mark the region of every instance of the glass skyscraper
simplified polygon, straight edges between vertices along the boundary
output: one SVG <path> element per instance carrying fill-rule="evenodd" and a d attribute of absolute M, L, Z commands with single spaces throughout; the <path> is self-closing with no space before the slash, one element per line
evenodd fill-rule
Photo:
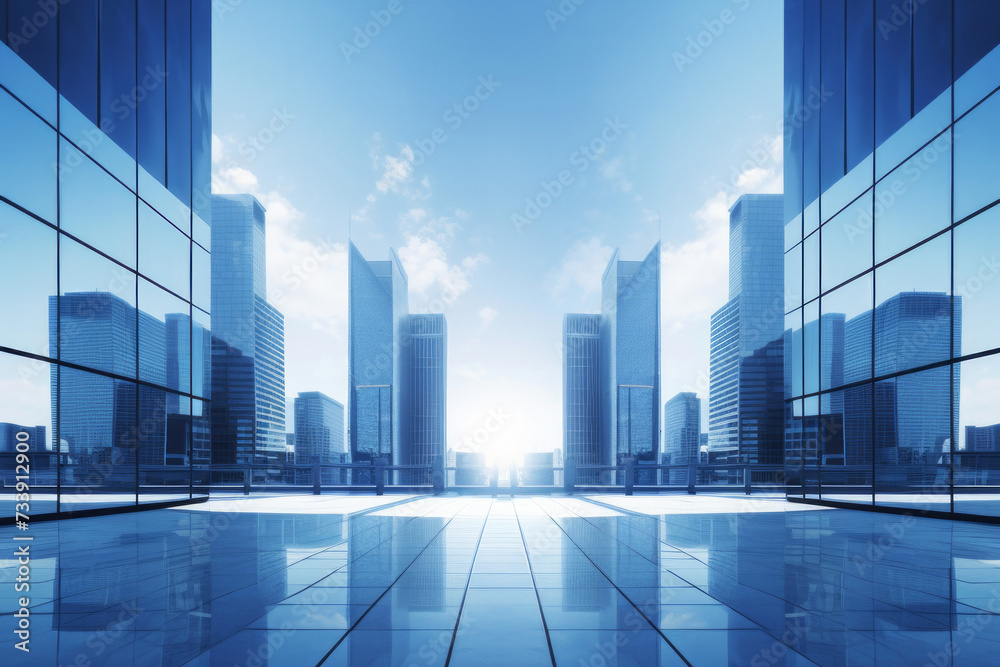
<path fill-rule="evenodd" d="M 33 513 L 133 506 L 151 499 L 179 502 L 200 493 L 206 466 L 210 381 L 205 355 L 210 320 L 211 4 L 208 0 L 135 3 L 123 0 L 41 3 L 0 1 L 0 206 L 0 274 L 5 322 L 19 324 L 0 331 L 0 422 L 42 426 L 27 434 L 35 451 L 49 451 L 54 464 L 33 479 L 36 485 L 54 490 L 33 497 Z M 12 472 L 12 459 L 3 458 L 0 469 Z"/>
<path fill-rule="evenodd" d="M 294 439 L 296 464 L 309 465 L 317 461 L 321 463 L 333 463 L 342 461 L 345 457 L 344 405 L 320 392 L 300 392 L 294 400 Z M 337 470 L 324 470 L 322 477 L 323 483 L 332 483 L 340 480 L 341 476 Z"/>
<path fill-rule="evenodd" d="M 978 515 L 1000 515 L 996 454 L 978 449 L 978 431 L 1000 421 L 995 377 L 1000 377 L 1000 285 L 995 257 L 1000 243 L 1000 180 L 998 176 L 1000 93 L 1000 4 L 983 0 L 943 0 L 897 4 L 884 0 L 790 0 L 785 3 L 785 132 L 786 412 L 790 431 L 803 435 L 795 453 L 786 460 L 788 480 L 797 485 L 790 497 Z"/>
<path fill-rule="evenodd" d="M 676 395 L 664 404 L 664 456 L 670 464 L 683 465 L 698 463 L 701 431 L 701 401 L 694 392 L 684 392 Z M 661 478 L 664 483 L 679 484 L 688 482 L 688 470 L 671 470 L 664 473 Z"/>
<path fill-rule="evenodd" d="M 565 316 L 563 330 L 564 420 L 564 454 L 580 465 L 621 465 L 627 457 L 641 464 L 657 464 L 660 438 L 659 402 L 660 398 L 660 247 L 658 242 L 643 261 L 620 260 L 618 249 L 613 253 L 602 279 L 602 306 L 600 316 L 571 314 Z M 637 483 L 654 485 L 656 474 L 637 473 Z M 596 481 L 597 476 L 582 470 L 578 480 L 585 483 Z"/>
<path fill-rule="evenodd" d="M 447 324 L 444 315 L 439 314 L 410 315 L 410 348 L 412 407 L 411 412 L 412 426 L 408 464 L 430 466 L 436 457 L 444 457 L 447 450 Z M 414 483 L 431 483 L 432 479 L 428 475 L 418 474 L 409 476 Z"/>
<path fill-rule="evenodd" d="M 216 251 L 212 257 L 213 342 L 212 346 L 213 400 L 212 461 L 217 464 L 272 463 L 278 461 L 285 450 L 284 321 L 281 313 L 266 300 L 266 212 L 257 199 L 250 195 L 214 195 L 212 199 L 213 218 L 212 237 Z"/>
<path fill-rule="evenodd" d="M 711 462 L 778 464 L 783 462 L 783 375 L 784 371 L 782 319 L 783 308 L 782 195 L 743 195 L 730 210 L 729 302 L 711 317 L 708 451 Z"/>

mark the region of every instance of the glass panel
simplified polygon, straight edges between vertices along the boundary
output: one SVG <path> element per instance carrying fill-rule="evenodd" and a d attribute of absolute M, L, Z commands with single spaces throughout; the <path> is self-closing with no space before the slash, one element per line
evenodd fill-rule
<path fill-rule="evenodd" d="M 803 121 L 803 34 L 804 8 L 801 3 L 784 3 L 785 58 L 784 63 L 784 221 L 790 224 L 801 214 L 803 207 L 802 195 L 803 141 L 802 125 Z M 801 220 L 792 225 L 791 243 L 786 242 L 786 249 L 801 240 Z M 789 230 L 786 226 L 786 240 Z"/>
<path fill-rule="evenodd" d="M 134 160 L 107 135 L 64 98 L 60 98 L 60 127 L 63 137 L 73 143 L 79 151 L 72 148 L 63 151 L 60 156 L 60 174 L 80 167 L 81 158 L 80 151 L 87 154 L 131 190 L 135 190 L 136 172 Z"/>
<path fill-rule="evenodd" d="M 186 206 L 191 207 L 191 155 L 192 137 L 191 114 L 191 2 L 167 2 L 166 29 L 170 37 L 166 45 L 167 70 L 170 76 L 166 91 L 167 128 L 167 188 Z"/>
<path fill-rule="evenodd" d="M 954 461 L 955 511 L 980 515 L 1000 516 L 1000 431 L 1000 384 L 996 381 L 1000 376 L 1000 356 L 992 355 L 955 365 L 955 402 L 958 446 Z"/>
<path fill-rule="evenodd" d="M 209 398 L 211 389 L 211 320 L 210 316 L 197 308 L 193 308 L 192 339 L 192 394 L 204 398 Z"/>
<path fill-rule="evenodd" d="M 821 192 L 824 192 L 846 174 L 845 161 L 845 26 L 845 0 L 822 0 L 822 36 L 821 40 L 822 60 L 822 90 L 824 94 L 820 116 L 822 145 L 821 150 Z"/>
<path fill-rule="evenodd" d="M 786 252 L 796 245 L 802 240 L 802 222 L 801 213 L 798 213 L 793 220 L 785 225 L 784 230 L 784 248 Z"/>
<path fill-rule="evenodd" d="M 1000 86 L 1000 47 L 996 47 L 986 56 L 955 82 L 954 91 L 955 117 L 959 118 Z"/>
<path fill-rule="evenodd" d="M 807 425 L 804 421 L 802 414 L 802 400 L 785 401 L 785 471 L 787 490 L 787 495 L 804 497 L 805 493 L 804 468 L 806 447 L 809 435 Z"/>
<path fill-rule="evenodd" d="M 950 234 L 945 234 L 876 270 L 875 351 L 875 373 L 877 377 L 949 359 L 951 352 L 951 315 Z"/>
<path fill-rule="evenodd" d="M 98 10 L 99 0 L 73 0 L 62 5 L 59 12 L 60 30 L 60 93 L 95 126 L 99 123 L 98 102 Z"/>
<path fill-rule="evenodd" d="M 943 132 L 952 122 L 951 104 L 952 104 L 950 88 L 928 105 L 877 148 L 876 153 L 876 178 L 880 179 L 893 170 L 932 139 Z"/>
<path fill-rule="evenodd" d="M 826 291 L 856 276 L 872 267 L 873 227 L 872 223 L 873 195 L 871 190 L 822 227 L 822 289 Z"/>
<path fill-rule="evenodd" d="M 138 170 L 139 192 L 140 196 L 150 207 L 168 220 L 176 227 L 185 233 L 189 233 L 191 222 L 190 209 L 179 201 L 165 186 L 153 177 L 140 166 Z"/>
<path fill-rule="evenodd" d="M 0 353 L 0 474 L 7 492 L 0 494 L 0 511 L 13 518 L 15 510 L 15 467 L 17 463 L 17 441 L 26 442 L 30 459 L 31 487 L 30 512 L 32 516 L 56 511 L 55 487 L 57 475 L 56 454 L 53 450 L 53 437 L 52 420 L 54 409 L 51 393 L 56 386 L 56 366 L 29 358 L 4 353 Z"/>
<path fill-rule="evenodd" d="M 955 10 L 955 33 L 962 38 L 955 40 L 955 77 L 962 75 L 1000 44 L 1000 5 L 994 0 L 954 0 Z"/>
<path fill-rule="evenodd" d="M 877 382 L 874 393 L 874 443 L 876 504 L 917 509 L 950 511 L 950 448 L 953 429 L 951 404 L 952 386 L 951 366 L 944 366 Z"/>
<path fill-rule="evenodd" d="M 972 354 L 1000 347 L 1000 336 L 998 332 L 998 314 L 1000 310 L 1000 265 L 997 260 L 1000 255 L 1000 207 L 995 207 L 954 228 L 954 240 L 955 332 L 956 341 L 955 356 Z"/>
<path fill-rule="evenodd" d="M 137 431 L 136 444 L 139 460 L 139 502 L 162 502 L 187 498 L 190 492 L 190 456 L 192 432 L 191 399 L 150 387 L 139 385 L 138 407 L 140 427 Z"/>
<path fill-rule="evenodd" d="M 827 462 L 828 468 L 824 468 L 824 498 L 848 502 L 871 503 L 873 474 L 872 459 L 873 416 L 872 409 L 872 384 L 863 384 L 830 395 L 827 414 L 833 422 L 831 426 L 835 430 L 837 426 L 842 425 L 844 454 L 843 467 L 839 467 L 832 461 Z M 843 411 L 841 424 L 836 423 L 838 411 L 841 407 Z"/>
<path fill-rule="evenodd" d="M 62 167 L 60 175 L 60 221 L 61 229 L 131 267 L 135 268 L 136 250 L 136 198 L 131 192 L 89 158 L 63 139 L 62 144 L 64 165 L 77 164 L 74 168 Z"/>
<path fill-rule="evenodd" d="M 114 141 L 134 159 L 136 158 L 136 121 L 135 110 L 137 102 L 136 77 L 136 0 L 103 0 L 100 4 L 100 98 L 101 126 Z"/>
<path fill-rule="evenodd" d="M 175 390 L 190 393 L 191 324 L 188 304 L 140 277 L 139 285 L 139 379 Z"/>
<path fill-rule="evenodd" d="M 55 127 L 57 120 L 57 95 L 54 87 L 47 82 L 13 51 L 4 44 L 0 42 L 0 83 L 42 117 Z"/>
<path fill-rule="evenodd" d="M 137 122 L 139 162 L 145 170 L 161 183 L 166 183 L 166 90 L 168 85 L 160 74 L 164 72 L 174 73 L 166 66 L 165 0 L 145 0 L 138 4 L 138 59 L 137 68 L 143 98 L 138 102 Z M 189 4 L 184 2 L 172 4 Z"/>
<path fill-rule="evenodd" d="M 817 393 L 820 389 L 819 371 L 820 367 L 820 338 L 819 301 L 814 301 L 803 308 L 803 333 L 804 375 L 804 394 Z"/>
<path fill-rule="evenodd" d="M 882 262 L 949 226 L 951 221 L 951 133 L 945 133 L 877 184 L 875 188 L 875 232 L 876 262 Z"/>
<path fill-rule="evenodd" d="M 37 0 L 8 0 L 8 23 L 11 32 L 5 36 L 8 45 L 53 87 L 57 85 L 57 57 L 58 37 L 57 5 L 41 3 Z"/>
<path fill-rule="evenodd" d="M 192 245 L 192 301 L 195 306 L 207 310 L 211 308 L 211 262 L 209 253 L 197 245 Z"/>
<path fill-rule="evenodd" d="M 804 257 L 803 268 L 803 300 L 807 302 L 817 297 L 820 292 L 820 237 L 819 233 L 814 233 L 805 240 L 803 246 L 803 253 Z"/>
<path fill-rule="evenodd" d="M 951 70 L 952 52 L 952 2 L 946 1 L 925 2 L 914 9 L 912 20 L 913 62 L 913 97 L 914 111 L 918 112 L 935 99 L 951 85 L 953 79 Z"/>
<path fill-rule="evenodd" d="M 822 82 L 820 77 L 821 65 L 821 4 L 817 2 L 805 3 L 804 32 L 804 62 L 802 124 L 803 146 L 803 201 L 808 204 L 815 201 L 820 195 L 820 147 L 821 143 L 820 120 L 822 101 L 819 95 Z M 806 218 L 805 233 L 810 233 L 814 228 Z"/>
<path fill-rule="evenodd" d="M 133 273 L 60 234 L 60 289 L 59 310 L 60 360 L 132 378 L 136 372 L 136 279 Z"/>
<path fill-rule="evenodd" d="M 875 38 L 873 18 L 873 0 L 853 0 L 847 3 L 846 29 L 847 33 L 846 66 L 846 94 L 847 104 L 846 127 L 846 156 L 848 171 L 860 164 L 874 152 L 874 50 Z"/>
<path fill-rule="evenodd" d="M 139 204 L 139 263 L 138 268 L 140 273 L 186 299 L 190 293 L 190 242 L 188 238 L 144 203 Z"/>
<path fill-rule="evenodd" d="M 198 495 L 207 495 L 209 491 L 209 480 L 211 461 L 211 439 L 209 405 L 207 402 L 194 399 L 192 403 L 192 438 L 193 494 Z"/>
<path fill-rule="evenodd" d="M 803 396 L 802 369 L 802 310 L 800 309 L 785 316 L 785 331 L 784 335 L 786 399 Z"/>
<path fill-rule="evenodd" d="M 823 222 L 827 222 L 833 217 L 840 213 L 861 194 L 872 187 L 874 183 L 874 156 L 869 156 L 823 193 L 821 200 Z"/>
<path fill-rule="evenodd" d="M 57 292 L 56 265 L 56 231 L 0 201 L 0 284 L 7 286 L 0 302 L 0 320 L 6 324 L 0 327 L 0 345 L 43 356 L 56 357 L 54 346 L 50 351 L 49 318 L 49 301 Z"/>
<path fill-rule="evenodd" d="M 132 382 L 103 376 L 63 366 L 60 370 L 59 403 L 56 427 L 66 461 L 61 469 L 61 511 L 67 511 L 134 504 L 136 500 L 136 385 Z"/>
<path fill-rule="evenodd" d="M 799 308 L 802 304 L 802 245 L 798 245 L 785 255 L 785 273 L 784 277 L 785 295 L 785 310 L 787 311 Z"/>
<path fill-rule="evenodd" d="M 842 339 L 835 340 L 829 345 L 824 341 L 823 348 L 824 362 L 836 364 L 838 357 L 842 357 L 843 371 L 843 382 L 847 384 L 871 378 L 872 364 L 872 303 L 873 293 L 872 274 L 868 273 L 821 298 L 824 317 L 840 314 L 844 320 L 844 331 Z M 839 385 L 831 383 L 830 388 L 835 388 Z M 838 342 L 843 348 L 837 347 Z"/>
<path fill-rule="evenodd" d="M 884 26 L 875 42 L 876 77 L 875 81 L 876 103 L 875 123 L 876 129 L 875 145 L 879 145 L 891 136 L 911 118 L 911 47 L 910 24 L 908 17 L 898 18 L 901 11 L 908 13 L 908 8 L 901 10 L 897 0 L 876 0 L 876 26 Z"/>
<path fill-rule="evenodd" d="M 1000 151 L 1000 135 L 995 124 L 1000 114 L 1000 94 L 994 94 L 955 125 L 955 220 L 961 220 L 1000 198 L 1000 161 L 996 158 Z"/>
<path fill-rule="evenodd" d="M 211 35 L 212 19 L 212 3 L 205 0 L 195 0 L 192 4 L 192 159 L 192 206 L 195 216 L 194 239 L 207 248 L 210 242 L 210 235 L 205 224 L 203 230 L 198 228 L 200 221 L 211 223 L 211 159 L 212 137 L 212 79 L 211 62 L 212 39 Z"/>
<path fill-rule="evenodd" d="M 0 116 L 3 120 L 3 130 L 0 134 L 0 155 L 5 156 L 0 162 L 0 194 L 10 200 L 52 223 L 56 224 L 56 174 L 52 166 L 57 160 L 57 135 L 53 129 L 4 91 L 0 89 Z"/>

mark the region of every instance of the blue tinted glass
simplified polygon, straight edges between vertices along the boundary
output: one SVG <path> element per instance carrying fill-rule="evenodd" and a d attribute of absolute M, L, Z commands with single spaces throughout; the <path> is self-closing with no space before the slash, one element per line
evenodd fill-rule
<path fill-rule="evenodd" d="M 57 9 L 58 5 L 53 3 L 41 3 L 36 0 L 8 0 L 8 22 L 10 31 L 6 36 L 8 45 L 53 87 L 57 85 L 57 38 L 58 32 Z"/>
<path fill-rule="evenodd" d="M 0 303 L 0 319 L 10 325 L 0 328 L 0 345 L 44 356 L 55 356 L 55 349 L 49 348 L 49 298 L 56 294 L 56 234 L 54 230 L 0 201 L 0 284 L 8 286 Z"/>
<path fill-rule="evenodd" d="M 955 41 L 955 74 L 956 78 L 965 73 L 988 53 L 1000 44 L 1000 4 L 992 0 L 954 0 L 955 10 L 955 33 L 961 37 Z"/>
<path fill-rule="evenodd" d="M 803 107 L 801 111 L 803 140 L 803 201 L 807 207 L 820 196 L 820 149 L 821 139 L 820 116 L 822 105 L 822 93 L 820 73 L 821 67 L 821 3 L 817 2 L 805 3 Z M 807 234 L 812 228 L 807 224 L 805 230 Z"/>
<path fill-rule="evenodd" d="M 98 99 L 98 0 L 74 0 L 64 4 L 60 9 L 59 15 L 60 25 L 60 93 L 94 125 L 99 124 Z"/>
<path fill-rule="evenodd" d="M 945 133 L 877 184 L 875 188 L 875 236 L 876 262 L 881 262 L 949 226 L 951 222 L 951 133 Z"/>
<path fill-rule="evenodd" d="M 18 430 L 28 433 L 30 451 L 51 450 L 54 438 L 51 420 L 53 416 L 52 392 L 56 386 L 56 365 L 12 354 L 0 353 L 0 429 L 0 439 L 7 451 L 13 451 L 13 447 L 8 448 Z M 37 486 L 54 482 L 54 466 L 48 470 L 39 470 L 41 461 L 36 459 L 31 462 L 31 472 Z M 0 458 L 0 474 L 6 474 L 9 479 L 14 479 L 14 458 L 9 456 Z M 31 500 L 32 510 L 41 512 L 41 508 L 35 509 L 35 503 L 44 503 L 49 493 L 42 494 L 37 492 Z M 45 511 L 55 511 L 54 500 Z M 8 501 L 13 510 L 13 495 Z"/>
<path fill-rule="evenodd" d="M 785 292 L 785 310 L 789 311 L 802 306 L 802 245 L 800 244 L 785 254 L 785 274 L 784 278 Z"/>
<path fill-rule="evenodd" d="M 802 145 L 803 69 L 803 33 L 804 9 L 802 3 L 786 2 L 784 6 L 785 12 L 784 23 L 785 33 L 784 84 L 784 162 L 785 223 L 791 223 L 801 212 L 803 207 L 802 194 L 802 178 L 803 158 Z M 787 248 L 801 240 L 801 220 L 792 234 L 793 238 Z"/>
<path fill-rule="evenodd" d="M 0 42 L 0 85 L 6 87 L 8 91 L 20 99 L 43 118 L 53 125 L 57 124 L 57 95 L 54 87 L 34 70 L 12 50 Z"/>
<path fill-rule="evenodd" d="M 135 274 L 60 234 L 60 295 L 58 309 L 60 356 L 62 360 L 128 377 L 136 377 L 136 281 Z M 54 323 L 57 304 L 54 299 L 50 301 L 50 322 Z"/>
<path fill-rule="evenodd" d="M 197 245 L 192 245 L 192 301 L 195 306 L 208 310 L 211 306 L 211 294 L 212 290 L 211 277 L 211 259 L 209 253 Z"/>
<path fill-rule="evenodd" d="M 820 390 L 820 335 L 819 302 L 815 301 L 803 308 L 803 356 L 804 382 L 803 387 L 806 394 L 815 393 Z"/>
<path fill-rule="evenodd" d="M 876 101 L 875 114 L 876 136 L 875 142 L 878 146 L 906 123 L 912 116 L 911 83 L 911 23 L 907 5 L 901 5 L 895 0 L 876 0 L 876 23 L 879 32 L 876 36 L 875 46 L 876 77 L 875 81 Z"/>
<path fill-rule="evenodd" d="M 803 244 L 803 253 L 804 257 L 803 270 L 803 300 L 807 302 L 819 296 L 820 280 L 820 234 L 816 232 L 806 239 Z"/>
<path fill-rule="evenodd" d="M 211 25 L 212 3 L 208 0 L 193 0 L 192 5 L 192 179 L 193 184 L 192 207 L 196 217 L 209 224 L 211 220 L 211 169 L 212 119 Z M 200 230 L 196 220 L 194 232 L 195 240 L 208 248 L 210 234 L 205 230 Z"/>
<path fill-rule="evenodd" d="M 167 3 L 166 25 L 169 39 L 166 45 L 167 70 L 170 74 L 166 89 L 167 121 L 167 185 L 170 191 L 187 206 L 191 206 L 191 149 L 192 144 L 191 117 L 191 3 L 187 1 Z"/>
<path fill-rule="evenodd" d="M 871 268 L 872 264 L 872 242 L 873 232 L 872 217 L 873 193 L 869 191 L 822 227 L 822 289 L 826 291 Z"/>
<path fill-rule="evenodd" d="M 971 354 L 1000 347 L 1000 253 L 1000 207 L 996 207 L 960 225 L 954 230 L 954 282 L 956 298 L 955 309 L 956 356 Z"/>
<path fill-rule="evenodd" d="M 784 346 L 785 364 L 785 399 L 802 396 L 802 309 L 789 313 L 785 318 Z"/>
<path fill-rule="evenodd" d="M 824 296 L 821 302 L 824 321 L 839 315 L 843 320 L 843 333 L 836 332 L 836 337 L 828 338 L 824 328 L 823 351 L 823 363 L 831 368 L 831 388 L 836 388 L 838 373 L 844 383 L 851 383 L 870 378 L 872 365 L 872 301 L 873 295 L 872 274 L 868 273 Z"/>
<path fill-rule="evenodd" d="M 0 194 L 54 224 L 56 220 L 56 175 L 53 165 L 56 161 L 56 134 L 53 129 L 4 91 L 0 89 L 0 113 L 4 126 L 0 136 L 0 155 L 5 156 L 0 162 Z"/>
<path fill-rule="evenodd" d="M 1000 503 L 995 495 L 1000 484 L 1000 467 L 997 454 L 1000 450 L 1000 387 L 996 381 L 1000 374 L 1000 356 L 992 355 L 953 366 L 955 374 L 953 379 L 957 446 L 960 455 L 954 456 L 955 511 L 995 516 L 1000 515 Z"/>
<path fill-rule="evenodd" d="M 952 82 L 951 62 L 952 58 L 952 0 L 933 0 L 921 4 L 914 10 L 912 19 L 913 61 L 913 93 L 914 113 L 918 112 L 948 88 Z"/>
<path fill-rule="evenodd" d="M 845 74 L 845 0 L 822 0 L 822 89 L 825 95 L 821 111 L 821 133 L 822 137 L 821 156 L 821 193 L 825 191 L 845 175 L 845 95 L 846 91 Z"/>
<path fill-rule="evenodd" d="M 162 183 L 166 183 L 166 89 L 169 84 L 161 74 L 168 71 L 166 60 L 165 0 L 147 0 L 138 4 L 138 56 L 137 69 L 142 96 L 138 102 L 137 121 L 139 162 L 146 171 Z"/>
<path fill-rule="evenodd" d="M 136 159 L 136 117 L 135 110 L 137 102 L 136 71 L 136 0 L 103 0 L 100 5 L 100 77 L 101 91 L 100 100 L 101 126 L 132 158 Z"/>
<path fill-rule="evenodd" d="M 190 285 L 190 242 L 188 238 L 145 204 L 140 202 L 139 209 L 139 260 L 138 269 L 141 274 L 155 281 L 185 299 L 189 297 Z"/>
<path fill-rule="evenodd" d="M 139 379 L 148 382 L 180 391 L 190 392 L 190 372 L 191 338 L 190 308 L 185 302 L 140 278 L 138 289 L 139 309 L 138 321 L 139 343 Z"/>
<path fill-rule="evenodd" d="M 951 234 L 946 234 L 905 254 L 876 270 L 875 351 L 875 375 L 879 376 L 950 359 L 952 338 L 951 309 Z"/>
<path fill-rule="evenodd" d="M 67 454 L 67 460 L 60 468 L 63 511 L 96 505 L 134 504 L 136 487 L 136 452 L 135 448 L 137 387 L 134 382 L 106 377 L 67 367 L 60 367 L 59 406 L 56 427 L 61 447 Z M 102 494 L 96 503 L 88 503 L 91 494 Z M 76 499 L 69 499 L 69 494 L 82 494 Z"/>
<path fill-rule="evenodd" d="M 1000 152 L 1000 134 L 997 130 L 997 119 L 1000 115 L 1000 95 L 994 94 L 955 125 L 955 218 L 959 221 L 1000 198 L 1000 161 L 996 158 Z"/>
<path fill-rule="evenodd" d="M 84 154 L 63 139 L 62 144 L 62 165 L 60 176 L 60 228 L 131 267 L 135 267 L 136 251 L 136 197 L 131 192 Z"/>
<path fill-rule="evenodd" d="M 843 390 L 845 465 L 855 467 L 844 481 L 855 486 L 850 491 L 856 497 L 871 491 L 872 441 L 873 433 L 872 384 L 865 384 Z M 867 501 L 872 501 L 869 494 Z"/>
<path fill-rule="evenodd" d="M 210 397 L 211 385 L 211 319 L 209 315 L 197 308 L 192 308 L 192 315 L 192 394 L 206 398 Z"/>
<path fill-rule="evenodd" d="M 858 165 L 874 151 L 874 56 L 875 32 L 873 20 L 874 0 L 853 0 L 847 3 L 846 94 L 846 157 L 848 170 Z"/>

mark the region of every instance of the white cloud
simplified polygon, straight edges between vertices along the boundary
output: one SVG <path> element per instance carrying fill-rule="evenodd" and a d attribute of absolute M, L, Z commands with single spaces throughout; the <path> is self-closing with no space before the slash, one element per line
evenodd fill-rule
<path fill-rule="evenodd" d="M 409 278 L 410 307 L 412 312 L 440 312 L 452 304 L 471 288 L 471 276 L 478 266 L 489 260 L 483 253 L 466 257 L 458 264 L 450 263 L 445 246 L 437 239 L 418 234 L 412 234 L 407 236 L 407 243 L 397 251 Z"/>
<path fill-rule="evenodd" d="M 377 190 L 383 194 L 390 192 L 400 192 L 405 185 L 412 180 L 414 152 L 410 146 L 406 145 L 400 151 L 398 156 L 386 155 L 381 160 L 382 175 L 376 183 Z"/>
<path fill-rule="evenodd" d="M 480 320 L 482 330 L 486 330 L 496 319 L 499 315 L 499 311 L 491 307 L 488 306 L 481 309 L 477 312 L 477 315 Z"/>
<path fill-rule="evenodd" d="M 588 240 L 579 240 L 572 245 L 562 259 L 560 266 L 548 272 L 543 282 L 551 294 L 558 297 L 571 288 L 579 289 L 584 297 L 600 292 L 602 275 L 613 252 L 612 248 L 603 244 L 600 238 L 595 237 Z"/>

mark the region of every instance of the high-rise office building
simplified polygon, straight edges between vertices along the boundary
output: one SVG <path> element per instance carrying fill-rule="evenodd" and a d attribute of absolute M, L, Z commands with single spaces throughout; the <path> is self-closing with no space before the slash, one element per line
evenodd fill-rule
<path fill-rule="evenodd" d="M 730 210 L 729 302 L 711 317 L 709 415 L 709 454 L 713 462 L 781 463 L 783 459 L 783 338 L 782 323 L 783 277 L 782 254 L 782 195 L 743 195 Z"/>
<path fill-rule="evenodd" d="M 949 0 L 902 4 L 870 0 L 846 2 L 785 2 L 785 139 L 786 411 L 790 424 L 815 419 L 842 429 L 844 456 L 829 456 L 830 434 L 817 433 L 814 455 L 787 461 L 788 480 L 802 480 L 791 496 L 829 497 L 864 504 L 963 512 L 963 504 L 978 513 L 1000 514 L 958 488 L 985 484 L 993 462 L 988 457 L 954 456 L 965 425 L 996 423 L 999 399 L 982 379 L 1000 375 L 1000 331 L 995 324 L 1000 294 L 983 280 L 999 242 L 1000 183 L 995 176 L 1000 137 L 995 121 L 1000 111 L 1000 4 L 975 0 Z M 843 375 L 827 372 L 826 363 L 836 360 L 842 340 Z M 828 317 L 844 316 L 843 333 L 827 325 Z"/>
<path fill-rule="evenodd" d="M 684 392 L 676 395 L 664 404 L 664 455 L 669 458 L 669 463 L 675 465 L 685 465 L 698 462 L 699 458 L 701 418 L 701 401 L 694 392 Z M 679 469 L 667 471 L 671 474 L 661 476 L 662 482 L 674 484 L 687 483 L 688 471 Z"/>
<path fill-rule="evenodd" d="M 439 314 L 410 315 L 410 353 L 411 372 L 410 379 L 412 395 L 411 412 L 412 427 L 408 463 L 412 465 L 431 465 L 436 457 L 444 457 L 447 450 L 447 325 L 444 315 Z M 426 474 L 412 474 L 408 477 L 415 483 L 431 483 L 432 479 Z"/>
<path fill-rule="evenodd" d="M 660 398 L 660 246 L 658 242 L 642 261 L 623 261 L 614 251 L 602 279 L 602 306 L 600 315 L 567 314 L 563 324 L 563 351 L 564 449 L 566 458 L 580 465 L 620 465 L 629 457 L 639 465 L 658 463 L 660 432 L 659 404 Z M 656 475 L 647 471 L 637 473 L 637 484 L 656 484 Z M 595 483 L 599 478 L 591 471 L 581 471 L 577 478 L 580 483 Z"/>
<path fill-rule="evenodd" d="M 379 457 L 385 458 L 393 465 L 431 465 L 436 457 L 446 457 L 447 411 L 447 324 L 443 314 L 410 315 L 408 307 L 408 279 L 399 257 L 393 250 L 389 261 L 366 261 L 352 242 L 349 257 L 349 362 L 348 440 L 353 463 L 365 463 Z M 411 471 L 393 477 L 403 483 L 431 483 L 427 475 Z M 361 481 L 369 478 L 362 472 L 355 478 Z"/>
<path fill-rule="evenodd" d="M 324 463 L 340 463 L 345 452 L 344 405 L 320 392 L 300 392 L 294 400 L 294 423 L 295 429 L 294 440 L 295 462 L 299 465 L 310 465 L 315 462 Z M 331 470 L 323 470 L 322 482 L 331 483 L 340 479 L 339 471 Z"/>
<path fill-rule="evenodd" d="M 0 395 L 0 421 L 45 425 L 45 449 L 58 450 L 61 440 L 70 448 L 58 464 L 60 500 L 56 511 L 71 511 L 82 506 L 134 505 L 168 473 L 172 481 L 165 497 L 183 501 L 199 490 L 193 483 L 205 462 L 194 456 L 193 434 L 208 430 L 208 367 L 197 354 L 209 325 L 211 121 L 211 3 L 207 0 L 180 0 L 164 4 L 117 2 L 53 3 L 52 12 L 35 2 L 4 2 L 0 7 L 0 113 L 4 126 L 0 149 L 0 282 L 3 286 L 3 320 L 19 324 L 0 333 L 0 379 L 19 377 L 28 383 L 0 383 L 30 397 L 27 402 Z M 172 324 L 172 372 L 167 372 L 165 315 L 184 315 Z M 175 419 L 170 447 L 166 446 L 168 409 L 187 419 Z M 92 323 L 76 307 L 82 298 L 95 306 Z"/>
<path fill-rule="evenodd" d="M 250 195 L 213 195 L 212 200 L 213 217 L 212 242 L 216 251 L 212 257 L 213 344 L 212 348 L 213 400 L 212 461 L 217 464 L 265 463 L 277 461 L 285 449 L 284 323 L 282 314 L 267 301 L 266 272 L 266 212 L 258 200 Z"/>

